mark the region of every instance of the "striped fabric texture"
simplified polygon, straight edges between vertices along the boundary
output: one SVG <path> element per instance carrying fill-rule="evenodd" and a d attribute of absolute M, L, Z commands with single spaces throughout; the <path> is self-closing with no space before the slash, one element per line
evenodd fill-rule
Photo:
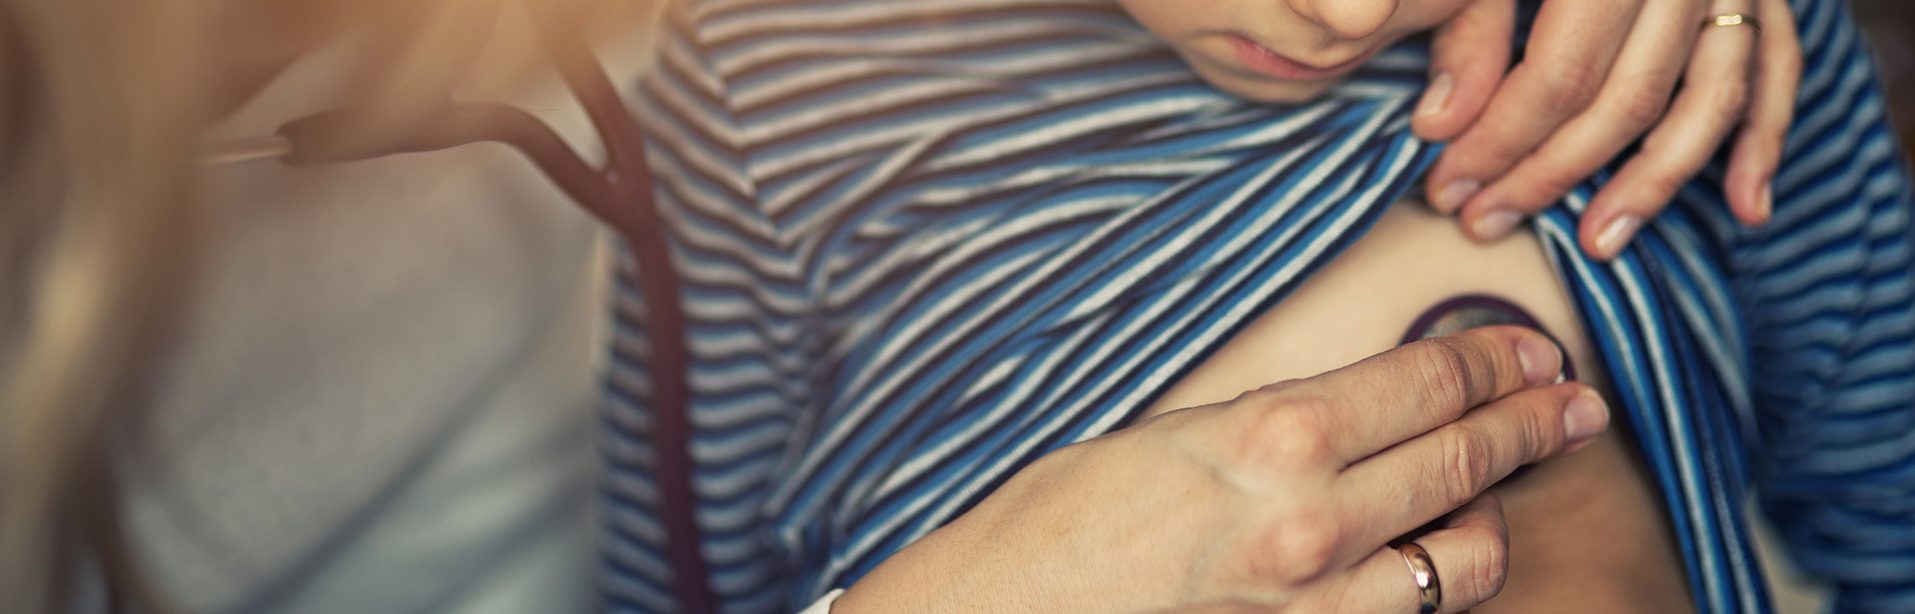
<path fill-rule="evenodd" d="M 1291 107 L 1249 104 L 1213 90 L 1111 3 L 1103 0 L 690 0 L 673 7 L 656 69 L 639 84 L 633 103 L 644 123 L 688 313 L 698 516 L 712 585 L 727 612 L 793 611 L 865 574 L 891 554 L 965 511 L 1032 459 L 1122 425 L 1247 323 L 1305 281 L 1414 186 L 1439 151 L 1409 134 L 1409 116 L 1427 69 L 1427 46 L 1413 41 L 1386 52 L 1325 99 Z M 1915 611 L 1915 207 L 1861 40 L 1839 0 L 1793 0 L 1808 56 L 1797 120 L 1776 189 L 1776 222 L 1751 232 L 1729 217 L 1715 164 L 1614 264 L 1586 260 L 1575 246 L 1574 222 L 1605 174 L 1580 187 L 1534 223 L 1598 345 L 1676 526 L 1696 603 L 1703 612 L 1767 611 L 1768 597 L 1750 547 L 1745 504 L 1759 494 L 1807 569 L 1841 583 L 1841 608 L 1859 612 Z M 603 549 L 605 603 L 615 611 L 673 612 L 653 471 L 643 310 L 629 260 L 622 266 L 603 418 Z"/>

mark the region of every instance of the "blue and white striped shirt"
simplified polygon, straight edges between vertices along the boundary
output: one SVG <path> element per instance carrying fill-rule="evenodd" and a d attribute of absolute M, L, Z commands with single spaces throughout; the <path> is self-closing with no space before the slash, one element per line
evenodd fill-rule
<path fill-rule="evenodd" d="M 1427 48 L 1411 42 L 1385 53 L 1321 101 L 1282 107 L 1246 103 L 1206 87 L 1178 58 L 1106 0 L 693 0 L 672 8 L 656 67 L 637 95 L 690 325 L 694 484 L 709 582 L 727 611 L 791 610 L 857 579 L 891 554 L 966 510 L 1018 469 L 1047 452 L 1123 425 L 1188 370 L 1354 241 L 1422 176 L 1439 149 L 1412 137 L 1407 122 L 1427 68 Z M 1575 246 L 1575 220 L 1605 173 L 1580 186 L 1534 224 L 1601 352 L 1674 523 L 1698 606 L 1704 612 L 1767 611 L 1768 597 L 1751 550 L 1743 503 L 1759 492 L 1805 568 L 1839 582 L 1845 610 L 1915 612 L 1915 207 L 1863 46 L 1840 0 L 1793 0 L 1806 50 L 1806 72 L 1768 228 L 1746 231 L 1726 213 L 1718 163 L 1688 187 L 1615 264 L 1587 260 Z M 617 332 L 604 412 L 604 589 L 616 610 L 671 611 L 670 576 L 654 478 L 643 309 L 628 258 L 616 307 Z"/>

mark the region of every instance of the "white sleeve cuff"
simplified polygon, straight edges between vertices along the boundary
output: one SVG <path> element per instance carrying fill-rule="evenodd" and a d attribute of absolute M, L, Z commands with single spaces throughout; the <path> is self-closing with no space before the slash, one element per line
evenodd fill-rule
<path fill-rule="evenodd" d="M 819 599 L 798 613 L 799 614 L 829 614 L 831 607 L 835 601 L 845 593 L 845 589 L 836 589 L 827 593 Z"/>

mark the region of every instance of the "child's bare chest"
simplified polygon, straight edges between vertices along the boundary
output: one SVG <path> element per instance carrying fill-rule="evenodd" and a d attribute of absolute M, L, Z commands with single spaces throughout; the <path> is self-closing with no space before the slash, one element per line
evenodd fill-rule
<path fill-rule="evenodd" d="M 1499 297 L 1521 307 L 1564 343 L 1581 379 L 1600 386 L 1607 384 L 1575 308 L 1535 236 L 1524 232 L 1492 245 L 1477 245 L 1466 238 L 1453 219 L 1434 214 L 1418 202 L 1399 202 L 1359 241 L 1308 280 L 1296 292 L 1260 316 L 1176 384 L 1153 404 L 1147 415 L 1231 399 L 1245 391 L 1282 380 L 1306 377 L 1343 366 L 1398 345 L 1406 330 L 1423 312 L 1450 298 L 1472 293 Z"/>

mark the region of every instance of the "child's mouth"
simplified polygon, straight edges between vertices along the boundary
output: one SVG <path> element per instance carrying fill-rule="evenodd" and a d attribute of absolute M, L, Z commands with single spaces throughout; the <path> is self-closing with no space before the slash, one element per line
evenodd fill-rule
<path fill-rule="evenodd" d="M 1241 64 L 1255 71 L 1279 79 L 1303 81 L 1317 81 L 1343 76 L 1353 71 L 1375 54 L 1374 50 L 1363 53 L 1355 58 L 1332 66 L 1322 67 L 1308 65 L 1281 55 L 1254 40 L 1240 34 L 1231 34 L 1227 37 Z"/>

